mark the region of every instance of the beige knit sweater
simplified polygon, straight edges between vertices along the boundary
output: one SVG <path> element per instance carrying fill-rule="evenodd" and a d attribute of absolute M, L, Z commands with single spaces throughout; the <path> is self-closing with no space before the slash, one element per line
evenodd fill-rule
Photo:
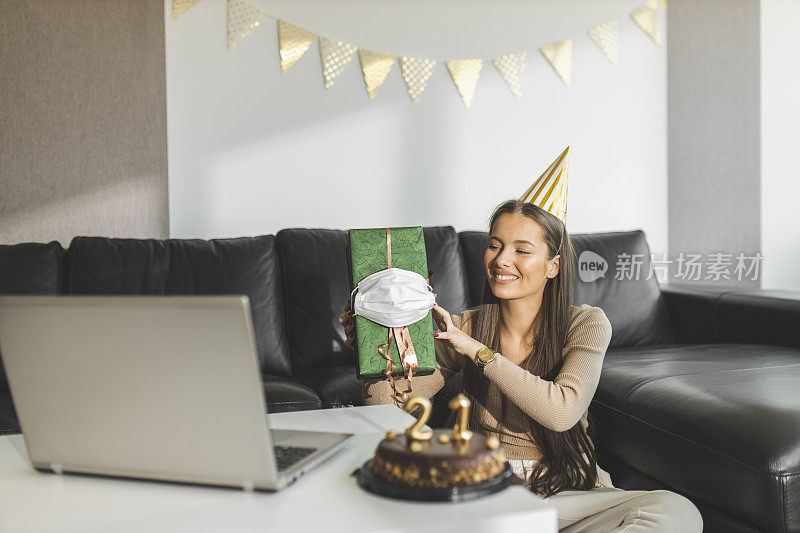
<path fill-rule="evenodd" d="M 528 416 L 553 431 L 566 431 L 579 422 L 587 428 L 587 410 L 597 388 L 604 356 L 611 337 L 611 326 L 601 308 L 582 305 L 570 308 L 572 316 L 566 343 L 563 349 L 564 366 L 553 381 L 548 381 L 532 374 L 499 354 L 485 368 L 485 375 L 491 380 L 486 405 L 472 405 L 485 427 L 497 428 L 502 448 L 508 458 L 514 460 L 540 460 L 541 450 L 526 436 L 529 426 Z M 447 379 L 468 365 L 474 364 L 469 358 L 456 352 L 447 340 L 435 340 L 437 363 L 435 374 L 413 378 L 413 393 L 430 398 L 441 388 Z M 365 404 L 392 403 L 391 385 L 384 379 L 365 382 L 363 393 Z M 453 317 L 453 324 L 469 333 L 469 323 L 477 310 L 471 309 Z M 505 416 L 501 416 L 501 396 L 509 399 Z M 396 383 L 399 390 L 404 390 L 405 380 L 399 377 Z"/>

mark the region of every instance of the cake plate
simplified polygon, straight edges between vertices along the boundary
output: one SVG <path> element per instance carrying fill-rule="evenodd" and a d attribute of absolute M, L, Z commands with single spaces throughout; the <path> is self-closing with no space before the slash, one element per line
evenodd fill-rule
<path fill-rule="evenodd" d="M 388 482 L 376 476 L 372 471 L 373 460 L 371 458 L 352 474 L 357 478 L 359 486 L 365 490 L 381 496 L 397 499 L 423 501 L 440 501 L 455 502 L 468 501 L 499 492 L 511 485 L 513 474 L 508 462 L 502 472 L 493 478 L 477 484 L 447 488 L 419 488 L 403 486 Z"/>

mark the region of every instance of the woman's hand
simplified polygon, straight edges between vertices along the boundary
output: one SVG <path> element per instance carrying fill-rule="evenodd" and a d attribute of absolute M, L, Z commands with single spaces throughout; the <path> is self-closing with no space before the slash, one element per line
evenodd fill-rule
<path fill-rule="evenodd" d="M 354 345 L 354 336 L 355 322 L 353 318 L 353 312 L 351 308 L 351 301 L 349 297 L 344 307 L 344 312 L 338 319 L 339 323 L 344 327 L 346 335 L 346 339 L 345 341 L 346 345 L 353 349 Z"/>
<path fill-rule="evenodd" d="M 435 333 L 435 337 L 449 342 L 457 352 L 468 357 L 474 361 L 477 352 L 485 346 L 454 325 L 451 314 L 437 304 L 435 304 L 432 309 L 434 318 L 440 330 L 439 332 Z"/>

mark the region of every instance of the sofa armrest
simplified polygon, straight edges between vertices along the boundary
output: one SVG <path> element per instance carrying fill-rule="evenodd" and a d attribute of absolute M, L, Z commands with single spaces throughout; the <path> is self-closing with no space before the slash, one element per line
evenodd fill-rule
<path fill-rule="evenodd" d="M 755 289 L 751 290 L 738 290 L 729 288 L 669 283 L 662 285 L 662 292 L 667 305 L 677 341 L 686 343 L 709 342 L 756 343 L 800 348 L 800 292 Z"/>
<path fill-rule="evenodd" d="M 720 296 L 728 290 L 696 285 L 686 285 L 671 283 L 662 283 L 661 290 L 667 307 L 677 343 L 704 343 L 717 341 L 716 325 L 714 320 L 716 303 Z"/>
<path fill-rule="evenodd" d="M 787 291 L 767 290 L 752 290 L 725 293 L 718 299 L 716 312 L 718 337 L 723 342 L 736 342 L 766 344 L 800 348 L 800 293 Z"/>

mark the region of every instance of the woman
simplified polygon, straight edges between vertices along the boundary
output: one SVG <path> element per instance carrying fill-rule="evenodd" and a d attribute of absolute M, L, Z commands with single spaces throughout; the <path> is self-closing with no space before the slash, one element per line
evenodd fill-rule
<path fill-rule="evenodd" d="M 597 388 L 603 358 L 611 336 L 611 327 L 601 308 L 570 305 L 575 266 L 571 242 L 562 221 L 534 204 L 510 200 L 500 205 L 492 215 L 484 261 L 486 280 L 481 306 L 452 316 L 436 304 L 432 310 L 441 331 L 435 333 L 437 365 L 434 375 L 414 378 L 414 394 L 432 397 L 452 375 L 463 370 L 462 392 L 473 402 L 470 429 L 497 436 L 518 480 L 557 509 L 561 531 L 666 531 L 687 532 L 702 531 L 702 520 L 695 506 L 684 497 L 668 491 L 626 491 L 614 488 L 608 474 L 598 467 L 595 449 L 587 433 L 587 409 Z M 366 404 L 392 403 L 392 387 L 387 380 L 365 382 L 364 399 Z M 345 326 L 348 344 L 352 345 L 354 326 L 348 306 L 339 321 Z"/>

